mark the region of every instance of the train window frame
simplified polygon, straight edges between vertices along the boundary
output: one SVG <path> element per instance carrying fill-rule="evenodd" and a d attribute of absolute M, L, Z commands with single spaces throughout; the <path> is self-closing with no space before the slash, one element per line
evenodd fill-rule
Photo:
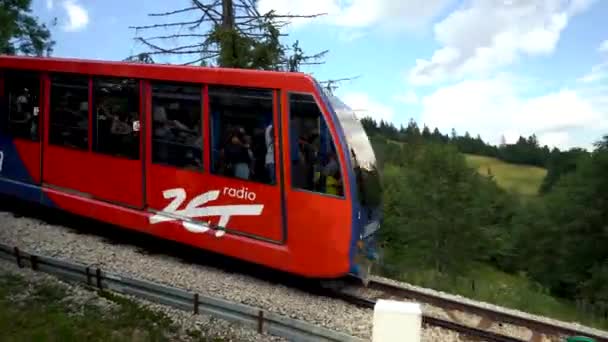
<path fill-rule="evenodd" d="M 207 84 L 207 102 L 209 117 L 208 132 L 209 130 L 209 173 L 215 176 L 242 182 L 264 186 L 279 187 L 281 182 L 279 178 L 280 156 L 278 161 L 277 159 L 280 151 L 279 124 L 277 121 L 277 115 L 280 122 L 280 115 L 276 114 L 281 112 L 278 107 L 279 101 L 279 96 L 276 88 L 257 87 L 229 84 Z M 245 179 L 234 176 L 227 175 L 216 169 L 216 161 L 214 157 L 215 148 L 221 148 L 221 143 L 219 147 L 214 144 L 214 137 L 219 133 L 214 131 L 215 126 L 214 117 L 212 109 L 212 91 L 217 89 L 222 90 L 229 89 L 238 92 L 238 90 L 264 93 L 268 93 L 271 103 L 270 108 L 271 116 L 273 149 L 274 171 L 274 177 L 269 178 L 275 182 L 249 178 Z M 265 136 L 268 125 L 265 125 L 261 133 Z M 220 128 L 219 136 L 220 140 L 223 135 Z M 264 172 L 266 169 L 264 163 Z M 261 160 L 265 160 L 265 156 Z M 253 134 L 250 135 L 253 139 Z"/>
<path fill-rule="evenodd" d="M 92 83 L 91 76 L 87 74 L 64 72 L 52 72 L 48 74 L 49 89 L 48 104 L 48 124 L 43 128 L 47 131 L 48 137 L 46 143 L 50 146 L 84 152 L 90 152 L 92 147 L 91 134 L 91 99 Z M 53 108 L 53 94 L 54 78 L 56 77 L 61 77 L 79 79 L 77 78 L 86 79 L 87 84 L 86 89 L 87 87 L 87 113 L 86 120 L 87 118 L 86 131 L 86 147 L 84 147 L 73 145 L 68 145 L 56 142 L 53 141 L 53 133 L 52 135 L 54 113 Z M 84 101 L 80 101 L 81 106 Z"/>
<path fill-rule="evenodd" d="M 2 79 L 2 84 L 0 98 L 0 105 L 6 116 L 1 118 L 0 129 L 2 133 L 15 139 L 37 143 L 41 143 L 41 132 L 43 100 L 43 92 L 44 88 L 42 82 L 42 73 L 36 70 L 26 69 L 0 69 L 0 75 Z M 35 134 L 16 134 L 11 119 L 10 93 L 10 88 L 12 88 L 7 81 L 9 77 L 13 78 L 20 74 L 27 74 L 28 81 L 35 78 L 37 81 L 37 91 L 36 95 L 37 99 L 36 103 L 32 105 L 32 115 L 35 119 L 31 121 L 36 123 Z M 27 89 L 30 94 L 34 94 L 36 92 L 31 92 Z"/>
<path fill-rule="evenodd" d="M 344 186 L 344 180 L 348 175 L 343 172 L 345 169 L 338 153 L 338 147 L 330 129 L 327 123 L 326 113 L 323 110 L 319 101 L 313 92 L 293 91 L 287 91 L 286 94 L 287 118 L 287 127 L 286 132 L 288 140 L 286 150 L 287 163 L 289 164 L 290 184 L 290 189 L 294 191 L 307 193 L 322 196 L 326 196 L 331 198 L 345 200 L 347 199 L 346 190 Z M 292 132 L 291 125 L 292 120 L 291 95 L 303 95 L 312 97 L 312 98 L 320 113 L 320 118 L 324 121 L 329 133 L 330 138 L 335 150 L 338 155 L 337 161 L 340 174 L 342 181 L 342 195 L 336 195 L 325 192 L 305 189 L 295 186 L 294 181 L 294 171 L 291 159 L 292 146 L 291 145 L 291 136 Z"/>
<path fill-rule="evenodd" d="M 141 85 L 141 79 L 130 77 L 122 77 L 102 75 L 93 75 L 91 84 L 92 86 L 90 91 L 91 95 L 91 125 L 92 133 L 91 152 L 112 157 L 135 161 L 141 160 L 142 156 L 142 148 L 141 144 L 142 134 L 142 111 L 141 102 L 142 98 Z M 99 124 L 99 111 L 97 107 L 99 104 L 97 94 L 102 91 L 99 86 L 100 82 L 117 83 L 122 81 L 128 81 L 132 83 L 134 92 L 136 99 L 127 99 L 127 107 L 134 105 L 137 116 L 129 126 L 132 132 L 137 132 L 137 137 L 134 141 L 134 147 L 137 146 L 137 154 L 131 155 L 121 154 L 111 150 L 104 150 L 97 145 L 100 145 Z M 126 144 L 119 144 L 119 151 L 126 151 Z M 110 138 L 115 138 L 117 135 L 110 134 L 103 139 Z M 117 98 L 118 96 L 111 93 L 110 97 Z M 101 145 L 105 146 L 108 143 L 103 140 Z"/>
<path fill-rule="evenodd" d="M 149 93 L 149 108 L 151 120 L 148 126 L 150 131 L 150 141 L 145 143 L 148 147 L 145 148 L 150 150 L 150 164 L 177 169 L 197 173 L 204 173 L 207 166 L 205 163 L 206 133 L 205 129 L 206 125 L 205 120 L 206 115 L 205 100 L 205 84 L 194 82 L 189 82 L 169 80 L 158 80 L 148 80 L 148 86 L 149 92 L 146 92 L 146 98 Z M 155 86 L 159 85 L 179 87 L 179 86 L 197 88 L 197 93 L 199 104 L 198 106 L 199 110 L 199 126 L 197 131 L 200 135 L 200 143 L 195 147 L 200 147 L 200 153 L 198 156 L 200 159 L 200 166 L 197 167 L 176 165 L 166 161 L 155 160 L 155 129 L 157 122 L 155 119 Z M 166 109 L 162 115 L 167 116 Z M 182 147 L 187 145 L 181 144 Z M 167 122 L 170 119 L 166 118 Z"/>

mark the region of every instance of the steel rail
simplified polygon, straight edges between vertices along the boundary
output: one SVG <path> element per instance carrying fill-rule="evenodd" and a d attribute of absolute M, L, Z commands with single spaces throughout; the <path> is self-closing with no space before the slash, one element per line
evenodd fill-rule
<path fill-rule="evenodd" d="M 437 327 L 456 332 L 473 338 L 482 339 L 485 341 L 498 342 L 526 342 L 523 340 L 504 335 L 449 321 L 426 315 L 422 315 L 422 323 L 429 326 Z M 346 301 L 357 306 L 373 309 L 377 301 L 349 293 L 340 291 L 335 291 L 334 296 Z"/>

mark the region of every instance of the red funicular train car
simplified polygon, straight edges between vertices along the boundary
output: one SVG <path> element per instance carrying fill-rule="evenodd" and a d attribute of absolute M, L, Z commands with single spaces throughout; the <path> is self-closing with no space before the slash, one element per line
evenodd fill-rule
<path fill-rule="evenodd" d="M 375 254 L 374 239 L 380 225 L 380 181 L 373 151 L 363 128 L 350 109 L 332 95 L 324 93 L 315 80 L 305 74 L 64 59 L 1 56 L 0 64 L 0 192 L 96 219 L 303 276 L 327 279 L 352 274 L 364 276 Z"/>

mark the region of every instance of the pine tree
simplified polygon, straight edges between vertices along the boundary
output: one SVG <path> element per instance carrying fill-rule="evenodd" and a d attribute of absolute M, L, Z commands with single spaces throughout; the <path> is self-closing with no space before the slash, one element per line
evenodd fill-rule
<path fill-rule="evenodd" d="M 426 141 L 430 141 L 431 135 L 431 133 L 429 129 L 425 124 L 422 132 L 422 136 Z"/>
<path fill-rule="evenodd" d="M 252 0 L 227 0 L 215 1 L 191 0 L 190 6 L 162 13 L 153 13 L 148 16 L 168 18 L 170 22 L 141 26 L 131 26 L 136 32 L 135 40 L 143 45 L 146 50 L 129 57 L 126 60 L 136 60 L 141 55 L 151 58 L 156 55 L 169 56 L 184 56 L 190 59 L 182 64 L 189 65 L 199 65 L 270 70 L 297 71 L 303 65 L 323 64 L 321 59 L 327 54 L 327 50 L 311 55 L 305 55 L 297 40 L 289 48 L 280 42 L 280 38 L 287 35 L 279 31 L 293 18 L 314 18 L 321 14 L 305 15 L 290 15 L 278 14 L 273 11 L 261 14 L 257 9 L 256 2 Z M 154 32 L 160 29 L 174 29 L 178 30 L 173 34 L 160 33 L 143 36 L 139 32 Z M 185 19 L 179 16 L 196 14 L 197 20 Z M 187 34 L 182 31 L 188 29 Z"/>
<path fill-rule="evenodd" d="M 51 38 L 51 33 L 45 24 L 40 24 L 37 18 L 31 15 L 31 0 L 18 0 L 16 1 L 0 1 L 0 53 L 11 55 L 30 55 L 41 56 L 45 55 L 49 56 L 52 52 L 55 42 Z"/>

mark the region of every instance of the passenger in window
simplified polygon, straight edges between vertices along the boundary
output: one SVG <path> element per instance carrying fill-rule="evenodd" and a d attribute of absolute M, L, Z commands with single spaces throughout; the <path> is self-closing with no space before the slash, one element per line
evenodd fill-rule
<path fill-rule="evenodd" d="M 154 133 L 154 137 L 165 137 L 170 134 L 169 126 L 167 122 L 167 117 L 165 108 L 160 106 L 154 107 L 153 118 L 154 122 L 156 126 Z"/>
<path fill-rule="evenodd" d="M 25 88 L 24 87 L 22 94 L 18 97 L 16 102 L 17 106 L 17 112 L 20 113 L 27 113 L 31 107 L 30 101 L 31 97 L 29 93 L 29 89 Z"/>
<path fill-rule="evenodd" d="M 302 158 L 303 162 L 301 164 L 302 170 L 303 184 L 303 188 L 309 190 L 314 190 L 314 165 L 316 161 L 316 153 L 314 148 L 311 143 L 312 138 L 312 134 L 300 136 L 299 145 L 300 151 Z"/>
<path fill-rule="evenodd" d="M 133 132 L 132 127 L 128 122 L 128 118 L 126 113 L 115 113 L 112 116 L 112 122 L 110 130 L 112 135 L 112 143 L 112 152 L 120 155 L 124 155 L 126 153 L 131 150 L 132 146 L 130 146 L 131 139 L 130 139 Z"/>
<path fill-rule="evenodd" d="M 33 115 L 32 112 L 33 106 L 31 102 L 31 96 L 28 89 L 24 88 L 20 95 L 16 97 L 15 106 L 15 110 L 11 115 L 11 121 L 15 127 L 14 127 L 16 135 L 23 137 L 28 136 L 32 134 Z"/>
<path fill-rule="evenodd" d="M 266 168 L 266 152 L 267 152 L 265 136 L 265 127 L 264 126 L 260 127 L 256 127 L 253 132 L 252 141 L 252 149 L 254 160 L 254 165 L 252 169 L 255 176 L 251 178 L 256 181 L 265 183 L 269 183 Z"/>
<path fill-rule="evenodd" d="M 99 145 L 99 142 L 112 141 L 111 136 L 111 129 L 112 123 L 109 108 L 108 110 L 105 98 L 100 99 L 96 109 L 97 125 L 97 130 L 96 134 L 97 138 L 97 144 Z M 97 148 L 103 148 L 104 152 L 108 152 L 105 144 L 101 145 Z"/>
<path fill-rule="evenodd" d="M 165 107 L 158 106 L 154 108 L 153 116 L 154 124 L 154 129 L 153 134 L 156 145 L 154 149 L 157 160 L 163 161 L 165 162 L 169 161 L 169 148 L 167 143 L 172 137 L 170 126 L 168 122 Z"/>
<path fill-rule="evenodd" d="M 188 126 L 177 119 L 172 119 L 174 120 L 169 121 L 172 126 L 173 127 L 180 130 L 186 131 L 190 131 L 190 129 Z"/>
<path fill-rule="evenodd" d="M 335 195 L 337 196 L 341 194 L 341 180 L 339 167 L 336 154 L 333 151 L 328 154 L 328 161 L 323 170 L 323 174 L 325 177 L 325 193 Z"/>
<path fill-rule="evenodd" d="M 202 165 L 202 152 L 203 140 L 202 135 L 198 135 L 198 136 L 194 138 L 191 142 L 189 151 L 187 156 L 191 163 L 191 165 L 195 166 L 196 168 L 200 168 Z"/>
<path fill-rule="evenodd" d="M 194 167 L 197 169 L 202 166 L 202 154 L 203 138 L 199 129 L 200 125 L 200 119 L 196 118 L 191 120 L 195 122 L 192 127 L 188 127 L 186 131 L 183 131 L 185 135 L 186 143 L 187 147 L 186 151 L 185 161 L 187 165 L 186 166 Z"/>
<path fill-rule="evenodd" d="M 250 162 L 249 163 L 249 168 L 250 178 L 254 177 L 255 175 L 255 168 L 254 170 L 255 164 L 255 158 L 253 154 L 252 147 L 252 140 L 251 136 L 245 134 L 244 139 L 244 146 L 246 150 L 249 157 Z"/>
<path fill-rule="evenodd" d="M 88 112 L 89 108 L 88 103 L 87 101 L 81 101 L 79 105 L 79 111 L 76 115 L 78 116 L 78 126 L 79 128 L 88 129 Z"/>
<path fill-rule="evenodd" d="M 229 125 L 227 125 L 220 138 L 221 144 L 219 150 L 214 151 L 214 153 L 217 153 L 216 169 L 216 173 L 228 176 L 233 176 L 233 170 L 231 165 L 229 165 L 226 159 L 226 149 L 231 143 L 231 139 L 234 133 L 234 129 Z"/>
<path fill-rule="evenodd" d="M 247 148 L 243 145 L 244 137 L 241 128 L 231 135 L 230 143 L 225 147 L 225 158 L 228 169 L 232 171 L 232 176 L 242 179 L 249 179 L 250 169 L 249 171 L 250 160 Z"/>
<path fill-rule="evenodd" d="M 130 134 L 132 131 L 132 126 L 128 123 L 127 114 L 123 113 L 113 114 L 112 121 L 111 130 L 112 134 L 121 136 Z"/>
<path fill-rule="evenodd" d="M 271 124 L 266 127 L 264 134 L 266 148 L 265 163 L 266 171 L 269 178 L 270 184 L 275 184 L 275 171 L 274 148 L 274 134 L 273 125 Z"/>

